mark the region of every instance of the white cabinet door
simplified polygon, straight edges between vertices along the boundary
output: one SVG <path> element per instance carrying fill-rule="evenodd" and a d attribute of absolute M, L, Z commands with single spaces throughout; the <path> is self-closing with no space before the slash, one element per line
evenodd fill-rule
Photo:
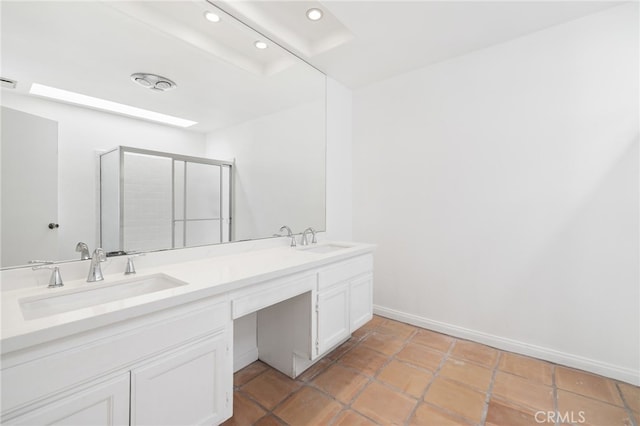
<path fill-rule="evenodd" d="M 113 379 L 97 383 L 71 395 L 50 403 L 24 416 L 2 423 L 9 425 L 46 425 L 69 426 L 123 426 L 129 424 L 129 390 L 130 378 L 128 372 Z"/>
<path fill-rule="evenodd" d="M 345 282 L 331 287 L 318 293 L 318 332 L 316 349 L 318 354 L 322 354 L 349 336 L 350 332 L 349 327 L 349 283 Z"/>
<path fill-rule="evenodd" d="M 131 425 L 161 426 L 166 425 L 176 426 L 185 425 L 218 424 L 231 415 L 232 372 L 227 335 L 224 331 L 202 342 L 187 346 L 178 351 L 162 356 L 142 367 L 132 370 L 131 385 Z"/>
<path fill-rule="evenodd" d="M 359 328 L 372 319 L 373 312 L 372 303 L 372 297 L 373 279 L 372 275 L 367 275 L 355 279 L 350 282 L 350 332 L 352 333 Z"/>

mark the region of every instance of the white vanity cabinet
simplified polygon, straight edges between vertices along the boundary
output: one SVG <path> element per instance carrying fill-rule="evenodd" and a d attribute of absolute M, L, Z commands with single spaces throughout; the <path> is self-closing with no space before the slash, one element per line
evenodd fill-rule
<path fill-rule="evenodd" d="M 370 271 L 349 281 L 350 307 L 350 325 L 349 330 L 352 333 L 372 319 L 373 293 L 373 275 Z"/>
<path fill-rule="evenodd" d="M 317 324 L 316 357 L 325 353 L 329 349 L 346 339 L 350 334 L 350 315 L 349 292 L 349 282 L 343 282 L 318 292 L 317 299 Z"/>
<path fill-rule="evenodd" d="M 324 354 L 329 350 L 349 337 L 351 333 L 369 321 L 372 317 L 373 255 L 367 254 L 337 263 L 320 269 L 318 273 L 317 314 L 317 334 L 315 358 Z"/>
<path fill-rule="evenodd" d="M 325 265 L 282 280 L 284 284 L 294 296 L 285 300 L 279 299 L 277 304 L 266 303 L 268 292 L 261 292 L 261 305 L 256 305 L 257 315 L 257 351 L 260 359 L 288 376 L 295 378 L 328 352 L 349 338 L 352 332 L 366 323 L 372 318 L 373 254 L 366 253 Z M 242 303 L 236 303 L 236 298 L 232 295 L 235 315 L 236 305 L 245 308 L 244 297 L 237 299 Z M 242 309 L 239 314 L 247 314 L 252 310 Z"/>
<path fill-rule="evenodd" d="M 93 330 L 2 355 L 2 424 L 107 425 L 143 425 L 218 424 L 232 415 L 232 325 L 228 297 L 217 295 L 99 327 Z"/>
<path fill-rule="evenodd" d="M 370 245 L 339 246 L 342 251 L 332 255 L 319 251 L 317 257 L 312 252 L 284 247 L 262 253 L 211 260 L 167 267 L 162 273 L 189 284 L 158 297 L 143 295 L 27 320 L 20 311 L 20 300 L 34 295 L 20 293 L 3 300 L 3 316 L 10 309 L 17 328 L 31 331 L 3 336 L 0 370 L 0 423 L 4 425 L 64 425 L 145 426 L 216 425 L 231 417 L 233 406 L 233 370 L 234 320 L 253 319 L 252 331 L 237 335 L 256 346 L 250 352 L 252 360 L 258 358 L 287 375 L 296 377 L 345 340 L 372 318 L 373 253 Z M 230 276 L 228 281 L 220 280 L 222 273 Z M 278 267 L 278 259 L 286 265 Z"/>

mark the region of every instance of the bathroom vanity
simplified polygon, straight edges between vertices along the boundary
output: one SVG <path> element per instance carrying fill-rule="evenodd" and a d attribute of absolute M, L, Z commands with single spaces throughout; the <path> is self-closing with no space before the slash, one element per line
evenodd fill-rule
<path fill-rule="evenodd" d="M 2 8 L 3 70 L 15 80 L 13 89 L 3 89 L 2 112 L 14 126 L 2 126 L 2 223 L 0 273 L 2 283 L 1 424 L 162 425 L 217 424 L 232 416 L 233 371 L 259 358 L 294 378 L 345 339 L 372 316 L 372 245 L 326 242 L 292 249 L 283 241 L 267 241 L 283 223 L 298 231 L 310 227 L 326 230 L 327 76 L 269 40 L 269 55 L 253 54 L 253 44 L 264 36 L 210 2 L 10 2 Z M 89 262 L 78 262 L 77 247 L 101 247 L 107 252 L 149 252 L 139 262 L 136 276 L 124 276 L 127 257 L 110 257 L 102 268 L 105 281 L 86 283 Z M 82 95 L 190 121 L 188 126 L 65 101 L 57 96 L 31 96 L 33 87 Z M 35 258 L 58 262 L 65 287 L 47 288 L 48 271 L 33 271 L 26 265 Z M 218 43 L 206 15 L 217 13 L 232 48 Z M 175 63 L 182 64 L 180 76 L 147 74 L 152 69 L 177 72 Z M 161 81 L 175 83 L 169 98 L 162 92 Z M 233 352 L 237 340 L 254 346 Z"/>
<path fill-rule="evenodd" d="M 372 317 L 373 245 L 326 242 L 301 248 L 277 247 L 140 269 L 134 279 L 118 274 L 107 274 L 101 283 L 87 283 L 83 280 L 69 281 L 61 288 L 34 287 L 2 292 L 2 423 L 21 425 L 48 424 L 163 425 L 217 424 L 232 416 L 233 403 L 233 322 L 248 315 L 256 315 L 258 358 L 294 378 L 345 340 Z"/>

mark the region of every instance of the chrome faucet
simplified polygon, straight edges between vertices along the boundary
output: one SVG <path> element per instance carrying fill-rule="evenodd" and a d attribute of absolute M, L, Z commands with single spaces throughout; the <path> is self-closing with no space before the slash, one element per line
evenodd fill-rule
<path fill-rule="evenodd" d="M 75 251 L 81 253 L 80 258 L 80 260 L 86 260 L 90 259 L 90 255 L 88 246 L 86 243 L 82 242 L 78 242 L 76 246 Z"/>
<path fill-rule="evenodd" d="M 312 234 L 312 239 L 311 244 L 315 244 L 317 243 L 316 234 L 315 230 L 311 227 L 307 227 L 309 228 L 305 229 L 302 235 L 301 241 L 301 245 L 305 246 L 309 244 L 307 237 L 307 232 L 311 232 Z"/>
<path fill-rule="evenodd" d="M 295 237 L 292 232 L 290 228 L 286 225 L 285 225 L 280 228 L 280 232 L 286 230 L 288 234 L 286 235 L 291 238 L 291 242 L 290 246 L 292 247 L 296 247 L 296 242 Z"/>
<path fill-rule="evenodd" d="M 64 285 L 58 266 L 48 266 L 54 263 L 51 261 L 29 261 L 29 263 L 44 263 L 45 265 L 36 266 L 32 267 L 32 270 L 47 269 L 51 269 L 52 271 L 49 281 L 48 288 L 52 288 L 61 287 Z"/>
<path fill-rule="evenodd" d="M 132 253 L 132 254 L 128 256 L 127 264 L 125 270 L 124 274 L 127 275 L 136 274 L 135 266 L 133 261 L 133 257 L 143 256 L 146 254 L 144 253 Z"/>
<path fill-rule="evenodd" d="M 92 254 L 90 267 L 87 282 L 91 282 L 102 281 L 104 278 L 101 269 L 101 262 L 106 261 L 106 256 L 102 248 L 96 248 Z"/>

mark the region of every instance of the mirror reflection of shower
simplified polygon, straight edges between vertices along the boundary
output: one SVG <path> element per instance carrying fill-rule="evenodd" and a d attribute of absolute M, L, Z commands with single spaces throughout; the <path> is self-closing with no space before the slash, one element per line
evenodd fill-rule
<path fill-rule="evenodd" d="M 100 238 L 102 247 L 107 252 L 128 252 L 190 247 L 231 241 L 233 237 L 232 212 L 233 163 L 197 157 L 192 157 L 121 146 L 100 156 Z"/>

